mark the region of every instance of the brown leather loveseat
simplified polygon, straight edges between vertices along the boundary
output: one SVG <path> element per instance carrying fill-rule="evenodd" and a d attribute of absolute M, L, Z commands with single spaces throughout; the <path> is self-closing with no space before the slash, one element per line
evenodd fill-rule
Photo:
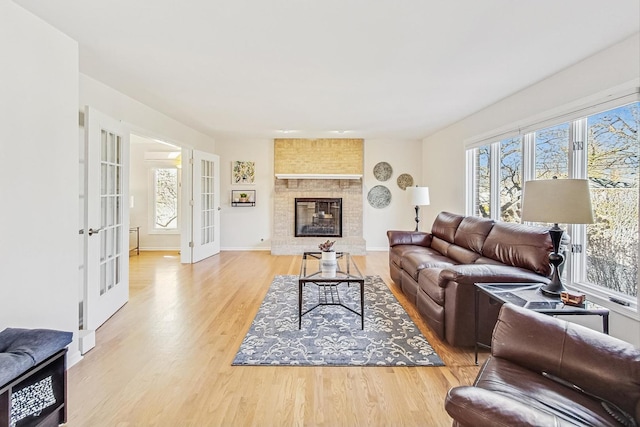
<path fill-rule="evenodd" d="M 482 367 L 473 385 L 456 387 L 449 390 L 445 402 L 445 409 L 454 420 L 453 427 L 522 426 L 640 426 L 640 350 L 621 340 L 587 328 L 510 304 L 503 304 L 493 333 L 491 355 Z"/>
<path fill-rule="evenodd" d="M 494 221 L 490 219 L 441 212 L 433 223 L 431 233 L 423 232 L 389 230 L 387 234 L 389 241 L 389 262 L 391 278 L 416 307 L 429 326 L 438 336 L 454 346 L 470 346 L 475 344 L 475 282 L 533 282 L 548 283 L 551 270 L 548 256 L 553 249 L 551 239 L 546 228 Z M 480 341 L 488 344 L 499 310 L 499 306 L 491 304 L 485 296 L 480 299 Z"/>

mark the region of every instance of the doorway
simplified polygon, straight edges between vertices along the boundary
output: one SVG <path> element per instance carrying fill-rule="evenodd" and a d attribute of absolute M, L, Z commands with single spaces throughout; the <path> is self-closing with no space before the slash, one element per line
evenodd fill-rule
<path fill-rule="evenodd" d="M 132 133 L 122 121 L 114 120 L 88 107 L 80 116 L 80 145 L 79 170 L 81 175 L 79 192 L 80 224 L 79 243 L 81 256 L 79 268 L 79 346 L 83 354 L 95 346 L 95 330 L 128 301 L 129 259 L 141 250 L 175 251 L 176 256 L 181 256 L 182 263 L 192 263 L 219 252 L 219 156 L 184 148 Z M 102 282 L 103 277 L 122 278 L 123 287 L 118 287 L 119 280 L 105 280 L 115 289 L 122 289 L 123 299 L 108 305 L 115 308 L 97 321 L 88 321 L 88 312 L 100 313 L 104 295 L 116 293 L 99 291 L 93 298 L 91 290 Z M 101 237 L 109 227 L 121 231 L 117 233 L 111 232 L 105 239 Z M 95 133 L 91 129 L 97 129 L 97 139 L 86 139 Z M 97 146 L 97 161 L 90 161 Z M 91 176 L 97 177 L 97 186 L 91 183 Z M 96 276 L 93 264 L 101 266 Z M 100 118 L 97 122 L 93 119 L 87 123 L 87 117 Z M 183 158 L 189 159 L 183 171 Z M 93 211 L 97 212 L 97 218 L 91 219 Z M 122 163 L 119 156 L 109 153 L 122 153 Z M 116 134 L 108 129 L 118 127 Z M 106 223 L 110 227 L 92 225 Z M 115 218 L 113 227 L 109 218 Z M 92 246 L 99 248 L 92 252 Z M 104 202 L 113 199 L 111 204 Z"/>
<path fill-rule="evenodd" d="M 131 133 L 130 142 L 129 212 L 130 224 L 129 247 L 131 256 L 135 256 L 137 252 L 134 248 L 139 248 L 143 250 L 180 251 L 182 217 L 181 206 L 182 172 L 181 147 Z"/>

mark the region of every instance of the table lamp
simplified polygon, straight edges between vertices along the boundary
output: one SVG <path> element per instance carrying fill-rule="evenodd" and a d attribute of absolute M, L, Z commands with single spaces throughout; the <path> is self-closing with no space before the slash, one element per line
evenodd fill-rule
<path fill-rule="evenodd" d="M 545 294 L 558 297 L 561 292 L 566 290 L 560 278 L 558 268 L 564 261 L 564 256 L 558 252 L 563 231 L 557 224 L 589 224 L 594 222 L 588 181 L 584 179 L 554 179 L 526 181 L 524 185 L 522 207 L 522 219 L 525 221 L 551 223 L 555 224 L 549 231 L 552 240 L 553 252 L 548 256 L 553 269 L 550 283 L 541 287 L 541 291 Z"/>
<path fill-rule="evenodd" d="M 430 204 L 429 189 L 428 187 L 420 187 L 416 186 L 414 187 L 407 187 L 406 189 L 409 194 L 411 205 L 415 206 L 415 218 L 416 226 L 415 231 L 419 231 L 419 220 L 420 222 L 419 212 L 420 206 L 425 206 Z"/>

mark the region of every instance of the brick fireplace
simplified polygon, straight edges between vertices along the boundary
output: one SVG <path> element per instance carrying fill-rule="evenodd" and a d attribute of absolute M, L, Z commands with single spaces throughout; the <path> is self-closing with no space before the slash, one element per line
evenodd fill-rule
<path fill-rule="evenodd" d="M 300 254 L 305 251 L 318 251 L 318 244 L 328 239 L 337 241 L 335 247 L 337 251 L 361 255 L 366 253 L 366 243 L 363 237 L 363 205 L 362 184 L 361 180 L 319 179 L 276 179 L 275 186 L 274 209 L 274 233 L 271 246 L 271 253 L 275 255 Z M 342 198 L 342 237 L 295 237 L 295 204 L 296 198 Z"/>
<path fill-rule="evenodd" d="M 318 251 L 318 244 L 327 240 L 336 240 L 335 249 L 340 252 L 348 252 L 361 255 L 366 253 L 366 245 L 363 235 L 363 185 L 364 139 L 275 139 L 274 144 L 274 169 L 275 173 L 274 198 L 274 232 L 271 244 L 271 253 L 275 255 L 300 254 L 305 251 Z M 341 236 L 326 236 L 316 233 L 316 236 L 296 236 L 295 216 L 296 212 L 296 199 L 314 199 L 341 199 Z M 313 213 L 318 218 L 322 209 L 315 209 Z M 327 214 L 334 215 L 324 209 L 325 221 Z"/>

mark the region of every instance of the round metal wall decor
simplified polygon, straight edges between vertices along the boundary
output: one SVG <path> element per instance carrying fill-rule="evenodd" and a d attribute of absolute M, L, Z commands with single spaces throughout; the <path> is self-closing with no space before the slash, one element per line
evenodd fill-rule
<path fill-rule="evenodd" d="M 386 187 L 382 185 L 376 185 L 368 191 L 367 199 L 370 205 L 374 208 L 380 209 L 386 207 L 390 204 L 391 198 L 391 194 L 390 190 Z"/>
<path fill-rule="evenodd" d="M 397 179 L 397 183 L 398 187 L 404 190 L 408 187 L 413 186 L 414 182 L 413 177 L 409 174 L 404 173 L 406 174 L 401 174 Z"/>
<path fill-rule="evenodd" d="M 387 181 L 391 176 L 393 171 L 391 165 L 386 162 L 378 162 L 374 167 L 373 171 L 375 178 L 381 181 Z"/>

